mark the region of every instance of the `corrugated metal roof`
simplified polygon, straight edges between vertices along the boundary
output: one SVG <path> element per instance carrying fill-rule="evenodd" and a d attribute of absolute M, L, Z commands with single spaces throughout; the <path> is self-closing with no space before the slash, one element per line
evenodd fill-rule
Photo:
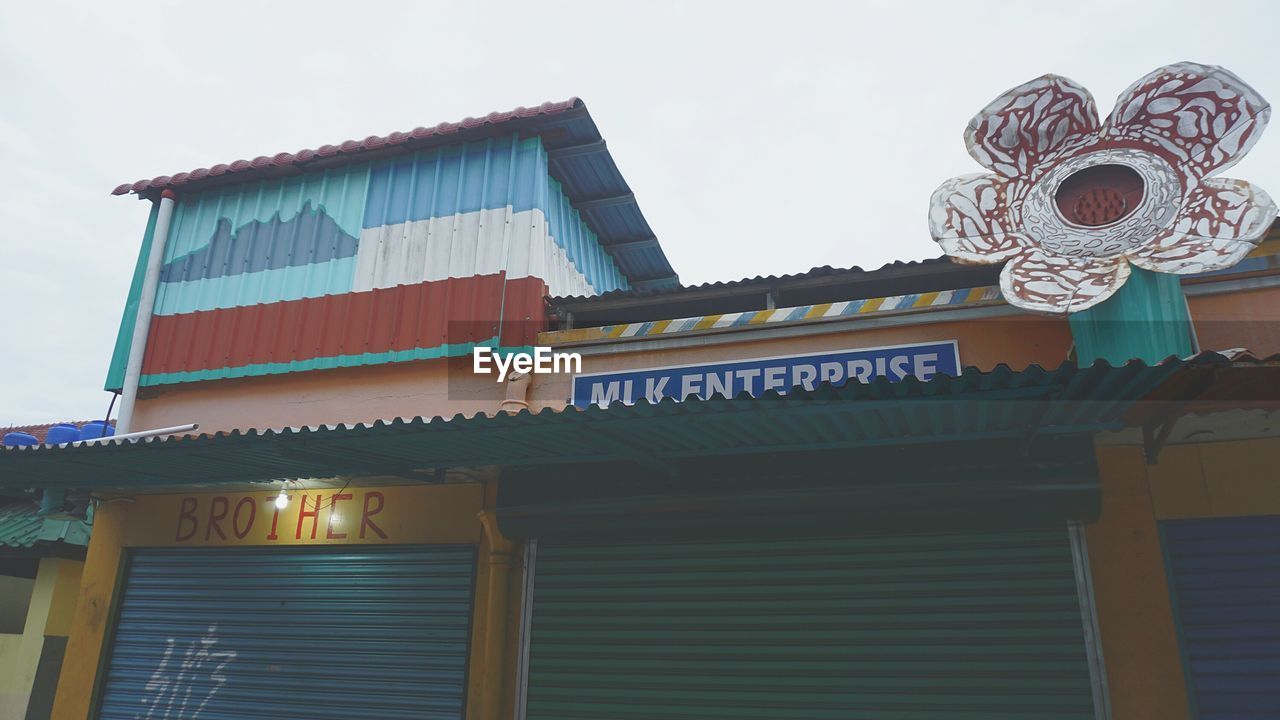
<path fill-rule="evenodd" d="M 1116 428 L 1135 419 L 1126 415 L 1172 378 L 1187 371 L 1214 370 L 1224 367 L 1268 370 L 1255 384 L 1275 383 L 1280 356 L 1261 360 L 1208 353 L 1186 360 L 1173 359 L 1151 366 L 1136 361 L 1115 368 L 1103 362 L 1083 369 L 1067 363 L 1051 371 L 1035 365 L 1016 372 L 1004 365 L 986 373 L 970 368 L 957 377 L 939 376 L 929 381 L 877 382 L 755 398 L 694 400 L 629 406 L 491 416 L 419 418 L 367 424 L 261 431 L 42 448 L 11 448 L 0 451 L 0 487 L 142 487 L 175 483 L 236 483 L 343 475 L 394 475 L 431 480 L 435 470 L 462 467 L 559 464 L 629 460 L 641 463 L 677 463 L 683 459 L 722 455 L 1065 434 Z"/>
<path fill-rule="evenodd" d="M 539 344 L 557 346 L 576 343 L 621 340 L 794 324 L 824 322 L 837 319 L 884 316 L 890 314 L 916 313 L 936 309 L 990 306 L 1004 303 L 997 285 L 875 298 L 830 302 L 820 304 L 698 316 L 665 320 L 579 328 L 542 333 L 538 339 Z"/>
<path fill-rule="evenodd" d="M 521 107 L 505 112 L 493 112 L 482 117 L 357 140 L 229 163 L 119 185 L 112 192 L 117 195 L 132 193 L 153 196 L 166 188 L 191 192 L 221 185 L 297 174 L 345 164 L 370 161 L 445 144 L 452 144 L 503 134 L 539 135 L 548 152 L 551 176 L 563 186 L 564 192 L 621 270 L 634 285 L 645 287 L 678 286 L 678 279 L 601 136 L 584 103 L 576 97 L 562 102 L 547 102 L 532 108 Z"/>
<path fill-rule="evenodd" d="M 82 521 L 49 519 L 40 517 L 37 513 L 37 506 L 33 503 L 23 502 L 0 506 L 0 547 L 28 549 L 40 544 L 60 542 L 80 546 L 87 545 L 90 534 L 90 526 Z"/>
<path fill-rule="evenodd" d="M 251 160 L 242 159 L 205 168 L 119 184 L 111 193 L 117 195 L 182 187 L 186 189 L 208 183 L 201 182 L 231 175 L 236 183 L 269 175 L 271 170 L 289 167 L 300 169 L 317 161 L 337 157 L 366 160 L 369 153 L 401 146 L 419 147 L 427 140 L 448 137 L 452 142 L 479 136 L 482 131 L 505 127 L 514 121 L 562 114 L 583 106 L 577 97 L 560 102 L 546 102 L 532 108 L 520 107 L 504 112 L 492 112 L 480 118 L 469 117 L 457 123 L 442 122 L 432 127 L 419 127 L 407 132 L 398 131 L 382 136 L 371 135 L 362 140 L 351 139 L 335 145 L 329 144 L 313 149 L 303 149 L 293 153 L 281 152 L 270 157 L 259 156 Z"/>
<path fill-rule="evenodd" d="M 772 307 L 791 307 L 866 298 L 893 296 L 994 285 L 998 284 L 1000 266 L 979 266 L 956 264 L 945 256 L 921 261 L 896 261 L 874 269 L 821 267 L 797 274 L 765 276 L 679 287 L 608 292 L 597 296 L 558 297 L 551 300 L 551 308 L 562 317 L 572 315 L 574 328 L 650 321 L 674 318 L 762 310 Z"/>
<path fill-rule="evenodd" d="M 964 265 L 942 256 L 918 261 L 895 261 L 874 269 L 821 266 L 802 273 L 764 276 L 686 286 L 658 288 L 640 287 L 628 290 L 617 290 L 592 296 L 563 296 L 550 299 L 552 310 L 562 315 L 573 314 L 573 328 L 631 323 L 694 316 L 766 310 L 766 295 L 772 294 L 775 307 L 787 307 L 960 289 L 998 284 L 1001 265 Z M 1233 269 L 1183 277 L 1184 284 L 1219 280 L 1229 276 L 1273 271 L 1278 266 L 1274 256 L 1280 253 L 1280 219 L 1273 224 L 1265 242 Z"/>
<path fill-rule="evenodd" d="M 553 304 L 567 306 L 579 303 L 606 304 L 610 301 L 628 298 L 669 297 L 687 294 L 697 294 L 715 290 L 726 290 L 740 288 L 757 288 L 767 289 L 777 286 L 785 286 L 805 281 L 836 278 L 855 278 L 873 275 L 883 275 L 905 271 L 913 276 L 917 274 L 934 271 L 947 272 L 953 268 L 973 269 L 974 266 L 959 265 L 946 255 L 939 257 L 908 261 L 893 261 L 873 269 L 865 269 L 860 266 L 841 268 L 828 265 L 813 268 L 803 272 L 778 275 L 758 275 L 753 277 L 724 281 L 711 281 L 697 285 L 683 285 L 676 287 L 655 288 L 651 287 L 612 291 L 591 296 L 584 295 L 552 297 Z"/>

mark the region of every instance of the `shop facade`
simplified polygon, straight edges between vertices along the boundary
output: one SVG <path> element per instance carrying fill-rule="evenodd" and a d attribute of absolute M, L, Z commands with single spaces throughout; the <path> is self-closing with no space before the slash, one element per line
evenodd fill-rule
<path fill-rule="evenodd" d="M 482 505 L 479 487 L 422 488 L 399 486 L 299 490 L 286 508 L 275 507 L 275 496 L 255 492 L 148 496 L 107 510 L 94 529 L 105 536 L 101 548 L 115 557 L 93 557 L 95 578 L 115 576 L 115 612 L 76 640 L 101 642 L 110 659 L 98 668 L 97 717 L 135 717 L 139 712 L 184 717 L 221 713 L 323 717 L 371 713 L 388 717 L 459 717 L 465 696 L 480 529 L 476 516 Z M 92 678 L 92 669 L 75 679 Z"/>

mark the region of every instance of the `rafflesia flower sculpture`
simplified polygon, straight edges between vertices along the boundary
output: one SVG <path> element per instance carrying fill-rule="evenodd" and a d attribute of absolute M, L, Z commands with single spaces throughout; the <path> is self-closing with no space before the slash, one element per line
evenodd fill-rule
<path fill-rule="evenodd" d="M 1231 267 L 1257 245 L 1276 216 L 1276 206 L 1266 193 L 1245 181 L 1211 177 L 1240 160 L 1259 138 L 1270 116 L 1270 107 L 1256 91 L 1225 69 L 1185 62 L 1159 68 L 1130 86 L 1118 99 L 1110 116 L 1100 124 L 1090 92 L 1067 78 L 1048 74 L 1005 92 L 971 120 L 965 134 L 968 153 L 993 173 L 966 175 L 948 180 L 933 194 L 929 218 L 932 236 L 954 260 L 965 263 L 1007 263 L 1001 272 L 1001 291 L 1008 302 L 1030 311 L 1060 314 L 1082 311 L 1105 300 L 1127 282 L 1131 264 L 1160 273 L 1187 274 Z"/>

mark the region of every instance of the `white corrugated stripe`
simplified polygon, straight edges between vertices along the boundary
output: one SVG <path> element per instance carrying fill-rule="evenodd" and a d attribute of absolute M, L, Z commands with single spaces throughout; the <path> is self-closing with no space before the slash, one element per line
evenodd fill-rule
<path fill-rule="evenodd" d="M 550 235 L 545 217 L 539 209 L 510 213 L 504 208 L 363 229 L 356 258 L 353 292 L 430 281 L 499 273 L 505 268 L 509 279 L 537 277 L 546 281 L 550 294 L 556 296 L 597 294 Z M 504 238 L 509 215 L 511 224 L 504 258 Z"/>

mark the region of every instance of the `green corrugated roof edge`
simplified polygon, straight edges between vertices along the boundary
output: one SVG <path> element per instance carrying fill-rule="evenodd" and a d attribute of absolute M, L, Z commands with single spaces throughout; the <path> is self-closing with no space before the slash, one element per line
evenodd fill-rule
<path fill-rule="evenodd" d="M 141 440 L 0 449 L 0 488 L 133 488 L 145 486 L 266 482 L 286 478 L 350 475 L 394 475 L 429 481 L 440 468 L 590 462 L 623 457 L 642 461 L 655 453 L 685 457 L 813 446 L 815 431 L 848 446 L 938 442 L 942 432 L 951 440 L 1100 431 L 1121 427 L 1129 410 L 1183 370 L 1235 366 L 1280 368 L 1280 355 L 1260 360 L 1244 354 L 1208 352 L 1186 359 L 1173 358 L 1151 366 L 1137 360 L 1115 367 L 1103 361 L 1083 369 L 1069 362 L 1049 371 L 1035 364 L 1017 372 L 1004 364 L 986 372 L 967 367 L 958 377 L 938 376 L 930 380 L 879 381 L 780 394 L 772 391 L 758 398 L 689 400 L 581 410 L 549 408 L 530 413 L 401 419 L 366 424 L 237 431 L 213 435 L 156 437 Z"/>
<path fill-rule="evenodd" d="M 38 515 L 37 506 L 33 503 L 20 502 L 0 507 L 0 547 L 19 548 L 32 548 L 38 543 L 54 543 L 59 542 L 80 546 L 87 546 L 90 535 L 90 525 L 84 521 L 43 518 Z"/>

